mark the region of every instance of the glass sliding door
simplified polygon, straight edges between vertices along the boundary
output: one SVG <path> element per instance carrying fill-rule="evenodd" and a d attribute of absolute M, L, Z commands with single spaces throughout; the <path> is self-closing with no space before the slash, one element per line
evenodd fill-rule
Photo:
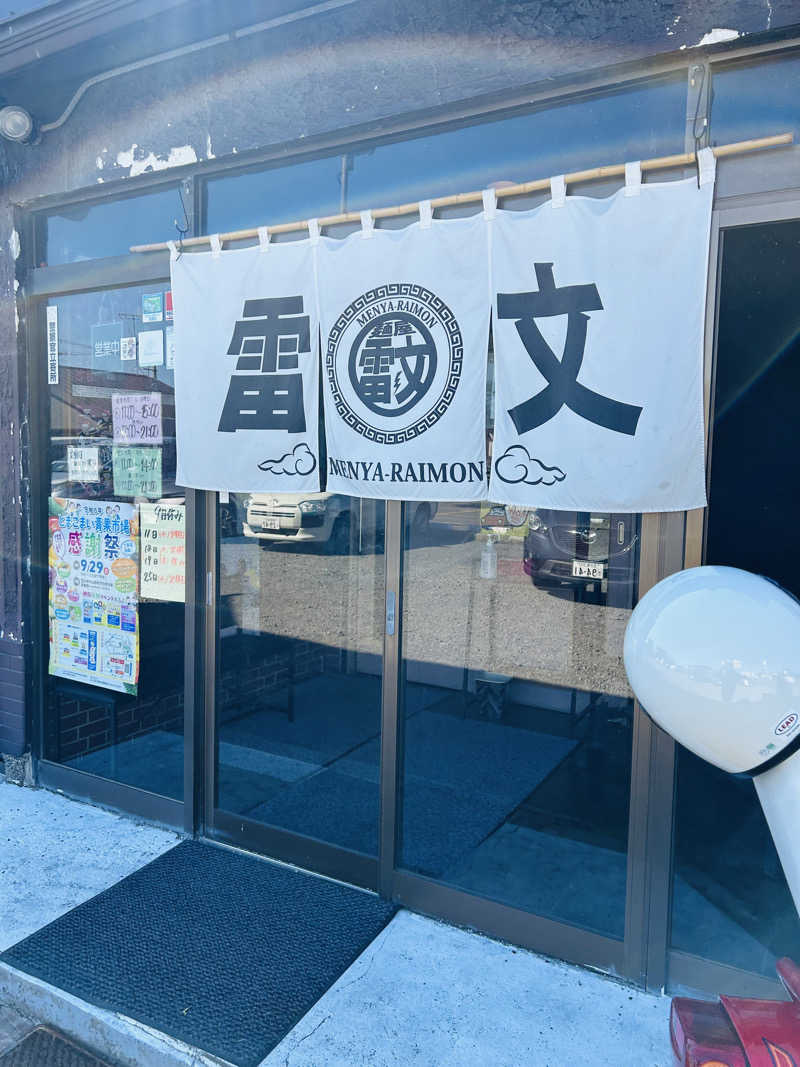
<path fill-rule="evenodd" d="M 39 311 L 47 349 L 44 462 L 42 553 L 47 555 L 47 652 L 41 756 L 48 762 L 179 801 L 183 799 L 184 774 L 185 492 L 175 484 L 176 460 L 169 282 L 51 298 Z"/>
<path fill-rule="evenodd" d="M 219 826 L 226 822 L 223 812 L 280 833 L 269 847 L 279 849 L 286 834 L 373 859 L 378 856 L 379 766 L 384 615 L 384 504 L 331 493 L 233 495 L 218 506 L 219 568 L 216 709 L 216 802 Z"/>
<path fill-rule="evenodd" d="M 419 504 L 407 504 L 404 542 L 401 707 L 402 755 L 398 866 L 447 886 L 620 940 L 624 935 L 633 702 L 622 665 L 622 640 L 637 588 L 640 533 L 637 516 L 557 512 L 482 504 L 441 504 L 419 518 Z"/>

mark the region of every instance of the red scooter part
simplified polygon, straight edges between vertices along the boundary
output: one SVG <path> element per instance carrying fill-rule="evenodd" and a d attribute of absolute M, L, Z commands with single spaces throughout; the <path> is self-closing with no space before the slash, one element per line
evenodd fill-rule
<path fill-rule="evenodd" d="M 782 958 L 775 969 L 791 998 L 789 1002 L 750 999 L 721 996 L 719 1004 L 686 998 L 674 998 L 672 1002 L 670 1032 L 676 1064 L 680 1067 L 800 1067 L 800 968 L 788 958 Z"/>

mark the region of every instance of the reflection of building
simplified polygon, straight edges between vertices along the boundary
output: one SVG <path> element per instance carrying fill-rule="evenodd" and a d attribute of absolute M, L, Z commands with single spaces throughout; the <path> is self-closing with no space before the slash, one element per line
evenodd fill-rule
<path fill-rule="evenodd" d="M 2 262 L 6 294 L 20 281 L 19 372 L 12 357 L 16 310 L 8 298 L 0 311 L 4 348 L 0 453 L 9 486 L 0 504 L 0 751 L 14 757 L 31 752 L 40 782 L 328 873 L 527 946 L 605 970 L 650 988 L 688 986 L 745 991 L 767 980 L 775 957 L 800 945 L 800 930 L 748 782 L 727 780 L 672 749 L 632 700 L 620 659 L 624 626 L 636 597 L 663 575 L 706 557 L 764 571 L 794 589 L 793 511 L 783 487 L 796 483 L 793 399 L 797 383 L 798 147 L 720 160 L 707 321 L 719 323 L 706 352 L 714 459 L 709 512 L 648 517 L 514 513 L 494 505 L 336 505 L 336 515 L 322 493 L 286 502 L 227 500 L 176 486 L 169 254 L 131 255 L 129 246 L 185 237 L 380 206 L 765 135 L 797 127 L 788 90 L 800 72 L 791 5 L 736 5 L 741 40 L 694 49 L 710 28 L 699 8 L 675 20 L 671 5 L 658 2 L 618 23 L 620 4 L 562 15 L 544 49 L 534 5 L 478 5 L 371 4 L 370 30 L 359 3 L 302 12 L 220 46 L 207 42 L 245 24 L 237 5 L 174 1 L 132 26 L 121 4 L 79 23 L 77 2 L 61 0 L 71 33 L 54 36 L 47 8 L 15 20 L 16 35 L 0 38 L 5 98 L 30 109 L 44 128 L 57 121 L 86 78 L 107 70 L 108 80 L 81 91 L 73 111 L 32 145 L 4 142 L 3 243 L 21 253 Z M 46 675 L 47 495 L 114 501 L 113 395 L 155 393 L 162 402 L 161 496 L 186 507 L 187 604 L 151 598 L 138 603 L 139 686 L 125 694 Z M 358 379 L 374 407 L 407 403 L 409 380 L 386 380 L 401 344 L 416 348 L 415 388 L 426 388 L 426 336 L 397 321 L 364 341 Z M 45 308 L 58 308 L 59 383 L 46 384 Z M 97 478 L 73 478 L 69 449 L 97 447 Z M 615 179 L 576 192 L 604 197 L 618 188 Z M 157 63 L 156 50 L 186 47 L 185 54 Z M 136 71 L 113 73 L 122 56 Z M 492 359 L 486 409 L 493 410 Z"/>

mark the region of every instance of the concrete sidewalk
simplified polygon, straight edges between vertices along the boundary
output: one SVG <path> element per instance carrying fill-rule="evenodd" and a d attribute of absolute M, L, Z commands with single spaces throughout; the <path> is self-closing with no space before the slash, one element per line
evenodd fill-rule
<path fill-rule="evenodd" d="M 270 1067 L 386 1067 L 397 1064 L 425 1067 L 566 1067 L 669 1066 L 668 1000 L 643 993 L 582 969 L 567 966 L 409 912 L 401 912 L 263 1062 Z M 4 949 L 156 857 L 179 841 L 178 835 L 47 792 L 0 784 L 0 949 Z M 114 1048 L 121 1063 L 196 1064 L 212 1061 L 170 1039 L 156 1041 L 131 1021 L 64 998 L 61 1004 L 35 991 L 22 1002 L 5 1004 L 6 1020 L 13 1019 L 8 1009 L 20 1008 L 33 1021 L 51 1021 L 84 1042 L 105 1051 Z M 14 990 L 8 979 L 0 989 Z"/>

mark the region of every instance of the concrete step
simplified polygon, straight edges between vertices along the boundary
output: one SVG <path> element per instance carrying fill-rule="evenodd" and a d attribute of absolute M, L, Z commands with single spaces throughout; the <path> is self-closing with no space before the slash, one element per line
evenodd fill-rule
<path fill-rule="evenodd" d="M 4 1047 L 0 1042 L 0 1053 L 15 1044 L 38 1023 L 54 1029 L 118 1067 L 216 1067 L 235 1067 L 229 1062 L 163 1034 L 121 1014 L 99 1008 L 49 984 L 0 962 L 0 1015 L 0 1026 L 5 1025 L 16 1038 Z"/>

